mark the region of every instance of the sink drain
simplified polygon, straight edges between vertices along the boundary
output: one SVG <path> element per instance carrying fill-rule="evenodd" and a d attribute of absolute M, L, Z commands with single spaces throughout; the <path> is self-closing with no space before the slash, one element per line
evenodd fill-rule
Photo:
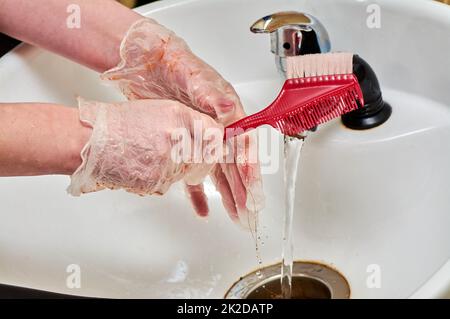
<path fill-rule="evenodd" d="M 335 270 L 322 264 L 310 262 L 294 262 L 292 284 L 292 299 L 346 299 L 350 298 L 350 288 L 345 277 Z M 226 293 L 225 298 L 260 299 L 277 299 L 281 298 L 281 263 L 259 269 L 260 275 L 256 270 L 237 281 Z"/>

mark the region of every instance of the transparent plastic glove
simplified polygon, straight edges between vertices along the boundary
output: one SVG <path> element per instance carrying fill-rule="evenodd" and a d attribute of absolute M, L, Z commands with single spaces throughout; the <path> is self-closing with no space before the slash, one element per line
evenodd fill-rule
<path fill-rule="evenodd" d="M 227 82 L 210 66 L 193 54 L 185 42 L 171 31 L 151 19 L 144 19 L 136 22 L 130 29 L 122 42 L 120 51 L 121 61 L 119 65 L 103 74 L 102 79 L 116 81 L 126 97 L 131 100 L 160 98 L 175 99 L 203 113 L 210 115 L 224 125 L 231 123 L 245 116 L 241 103 L 233 87 Z M 242 142 L 231 148 L 234 164 L 221 164 L 214 168 L 211 175 L 212 179 L 221 195 L 224 205 L 232 219 L 240 222 L 247 227 L 252 226 L 254 221 L 255 213 L 263 207 L 264 201 L 259 165 L 256 159 L 248 159 L 249 148 L 257 148 L 255 135 L 244 135 L 238 137 Z M 204 198 L 203 206 L 207 207 L 206 198 L 203 193 L 203 186 L 187 188 L 191 198 Z"/>
<path fill-rule="evenodd" d="M 91 137 L 81 152 L 82 163 L 71 177 L 71 183 L 68 189 L 69 193 L 77 196 L 83 193 L 91 192 L 107 188 L 113 189 L 122 188 L 128 191 L 142 195 L 149 194 L 164 194 L 175 181 L 183 180 L 189 185 L 197 185 L 209 174 L 215 163 L 213 154 L 215 150 L 222 149 L 223 127 L 210 117 L 185 106 L 176 101 L 168 100 L 143 100 L 112 104 L 90 101 L 79 99 L 80 120 L 86 125 L 93 128 Z M 192 156 L 194 146 L 193 135 L 194 127 L 200 137 L 201 149 L 200 158 L 194 160 Z M 175 150 L 181 150 L 180 145 L 187 145 L 183 157 L 177 158 Z M 180 144 L 182 134 L 174 134 L 177 130 L 189 138 L 189 144 Z M 205 213 L 200 210 L 199 214 Z"/>

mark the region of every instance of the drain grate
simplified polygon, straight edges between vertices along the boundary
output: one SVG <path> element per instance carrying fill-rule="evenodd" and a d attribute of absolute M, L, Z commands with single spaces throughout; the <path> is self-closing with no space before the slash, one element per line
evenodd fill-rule
<path fill-rule="evenodd" d="M 298 261 L 294 262 L 292 284 L 292 299 L 346 299 L 350 298 L 350 288 L 347 281 L 344 276 L 335 270 L 325 265 L 312 262 L 302 262 Z M 280 273 L 281 263 L 259 269 L 260 274 L 255 271 L 243 277 L 232 286 L 225 295 L 225 298 L 260 299 L 278 299 L 282 297 L 281 290 Z"/>

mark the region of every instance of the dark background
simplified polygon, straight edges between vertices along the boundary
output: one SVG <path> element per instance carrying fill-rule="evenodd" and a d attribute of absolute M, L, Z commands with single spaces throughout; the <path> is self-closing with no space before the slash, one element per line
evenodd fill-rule
<path fill-rule="evenodd" d="M 1 33 L 0 34 L 0 57 L 2 56 L 13 48 L 21 42 L 5 35 Z M 154 0 L 116 0 L 129 7 L 134 7 L 143 5 L 152 2 L 156 1 Z"/>

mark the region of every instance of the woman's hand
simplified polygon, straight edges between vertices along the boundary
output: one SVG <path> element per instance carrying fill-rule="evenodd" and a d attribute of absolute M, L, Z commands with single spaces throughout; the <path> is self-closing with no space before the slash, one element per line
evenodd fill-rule
<path fill-rule="evenodd" d="M 0 5 L 0 31 L 21 40 L 47 49 L 100 72 L 112 69 L 104 74 L 104 78 L 117 81 L 128 99 L 174 99 L 216 119 L 225 126 L 245 115 L 240 101 L 231 85 L 227 82 L 212 68 L 192 53 L 184 41 L 162 26 L 113 1 L 105 0 L 1 0 Z M 237 146 L 230 148 L 233 163 L 221 164 L 212 170 L 211 176 L 222 196 L 222 200 L 232 219 L 239 220 L 246 226 L 252 226 L 254 214 L 263 206 L 262 184 L 257 160 L 249 155 L 257 149 L 255 137 L 250 135 L 244 135 L 233 139 Z M 207 212 L 207 202 L 201 184 L 186 187 L 191 199 L 196 199 L 195 208 Z M 77 7 L 81 16 L 79 28 L 69 28 L 67 22 L 71 15 L 69 8 Z M 42 172 L 43 168 L 39 166 L 31 168 L 30 173 Z M 54 171 L 51 164 L 47 170 Z M 44 25 L 41 17 L 46 17 Z"/>
<path fill-rule="evenodd" d="M 209 173 L 218 159 L 214 154 L 220 154 L 223 144 L 223 127 L 207 115 L 200 113 L 172 100 L 143 100 L 112 104 L 79 100 L 79 110 L 81 122 L 92 128 L 92 135 L 81 153 L 82 163 L 72 176 L 69 191 L 73 196 L 106 188 L 114 189 L 123 188 L 136 194 L 164 194 L 175 181 L 184 180 L 188 185 L 197 184 Z M 194 158 L 194 144 L 200 149 L 200 157 Z M 205 215 L 205 211 L 198 209 L 199 215 Z"/>
<path fill-rule="evenodd" d="M 120 51 L 121 61 L 118 66 L 104 73 L 101 78 L 116 81 L 124 94 L 129 100 L 142 99 L 172 99 L 177 100 L 216 119 L 225 126 L 245 116 L 241 103 L 233 87 L 218 74 L 214 69 L 192 53 L 187 44 L 171 31 L 151 19 L 141 19 L 133 24 L 122 42 Z M 223 163 L 213 169 L 211 177 L 222 196 L 223 203 L 233 220 L 239 220 L 244 226 L 253 227 L 254 215 L 263 205 L 263 198 L 261 177 L 256 152 L 256 137 L 252 135 L 243 135 L 234 139 L 235 145 L 227 150 L 232 152 L 232 163 Z M 192 199 L 202 197 L 205 201 L 201 207 L 207 207 L 206 196 L 202 195 L 202 185 L 187 187 Z M 251 150 L 255 153 L 252 157 Z"/>

